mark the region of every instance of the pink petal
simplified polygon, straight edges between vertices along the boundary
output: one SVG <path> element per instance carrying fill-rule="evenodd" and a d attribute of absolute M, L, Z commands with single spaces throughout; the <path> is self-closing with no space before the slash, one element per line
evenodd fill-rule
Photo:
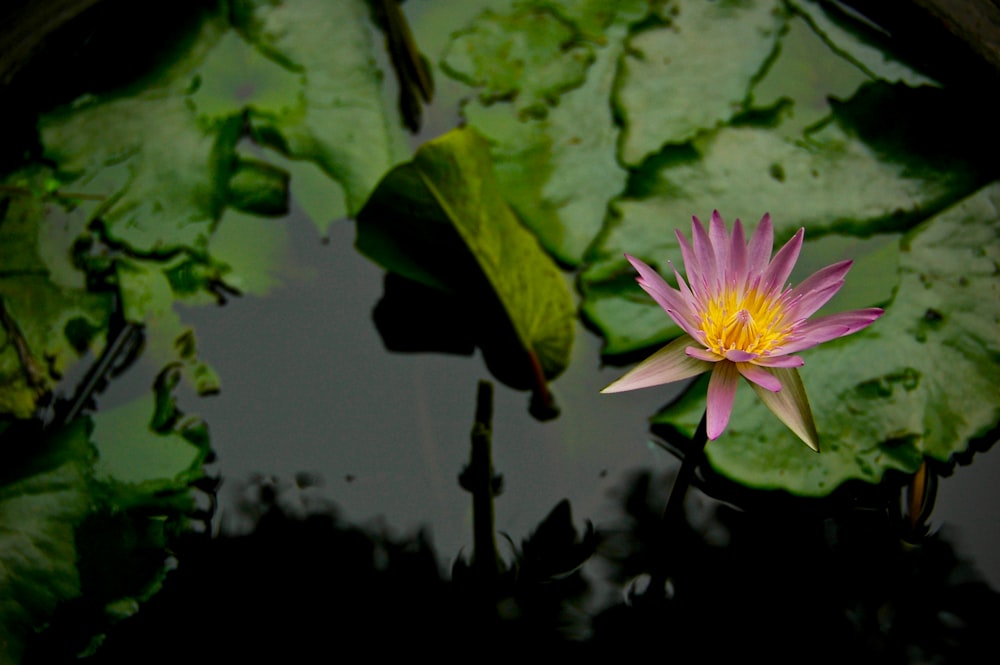
<path fill-rule="evenodd" d="M 822 289 L 813 291 L 800 297 L 798 301 L 790 305 L 786 313 L 787 320 L 796 321 L 800 321 L 809 317 L 825 304 L 842 288 L 845 281 L 841 280 L 827 285 Z"/>
<path fill-rule="evenodd" d="M 637 282 L 671 317 L 683 330 L 688 331 L 693 327 L 694 315 L 686 299 L 682 297 L 681 293 L 672 287 L 654 270 L 642 261 L 626 253 L 625 256 L 639 274 Z"/>
<path fill-rule="evenodd" d="M 735 221 L 730 243 L 728 267 L 728 276 L 733 281 L 742 280 L 745 278 L 747 267 L 747 246 L 741 221 L 737 218 Z"/>
<path fill-rule="evenodd" d="M 792 289 L 787 295 L 791 308 L 788 316 L 793 319 L 804 319 L 811 315 L 830 299 L 842 286 L 846 275 L 853 262 L 846 260 L 828 266 L 814 273 Z"/>
<path fill-rule="evenodd" d="M 757 357 L 757 354 L 735 349 L 728 349 L 725 354 L 725 358 L 733 362 L 742 363 L 747 362 Z"/>
<path fill-rule="evenodd" d="M 707 349 L 703 348 L 690 346 L 686 348 L 687 355 L 700 360 L 714 363 L 723 360 L 723 357 Z"/>
<path fill-rule="evenodd" d="M 713 364 L 687 356 L 685 350 L 694 340 L 686 335 L 678 338 L 658 351 L 601 391 L 603 393 L 616 393 L 680 381 L 702 373 L 712 368 Z"/>
<path fill-rule="evenodd" d="M 681 252 L 682 259 L 691 289 L 698 294 L 705 294 L 705 289 L 698 282 L 699 270 L 697 258 L 695 256 L 693 249 L 687 239 L 680 231 L 675 229 L 675 235 L 678 241 Z"/>
<path fill-rule="evenodd" d="M 736 368 L 735 364 L 727 361 L 722 361 L 715 364 L 709 383 L 707 394 L 707 435 L 710 441 L 719 437 L 728 424 L 731 414 L 738 382 L 739 373 Z"/>
<path fill-rule="evenodd" d="M 781 346 L 778 350 L 781 354 L 785 355 L 806 349 L 827 341 L 854 333 L 868 326 L 883 314 L 883 310 L 879 308 L 869 308 L 835 314 L 804 322 L 795 331 L 793 340 Z"/>
<path fill-rule="evenodd" d="M 773 228 L 769 214 L 765 214 L 752 234 L 748 248 L 748 257 L 747 274 L 751 276 L 763 273 L 767 266 L 770 259 L 773 246 Z"/>
<path fill-rule="evenodd" d="M 768 370 L 751 363 L 740 363 L 736 365 L 740 373 L 750 382 L 767 390 L 774 392 L 781 390 L 782 386 L 779 380 Z"/>
<path fill-rule="evenodd" d="M 803 360 L 800 356 L 786 355 L 778 356 L 759 356 L 752 362 L 763 367 L 785 368 L 799 367 L 805 365 Z"/>
<path fill-rule="evenodd" d="M 766 271 L 762 285 L 762 289 L 766 292 L 778 293 L 782 290 L 798 258 L 802 246 L 804 235 L 804 228 L 800 228 L 798 232 L 776 253 Z"/>
<path fill-rule="evenodd" d="M 751 386 L 757 395 L 768 408 L 807 445 L 815 451 L 819 452 L 819 441 L 805 389 L 796 369 L 776 368 L 771 371 L 781 384 L 781 390 L 773 392 L 751 382 Z"/>
<path fill-rule="evenodd" d="M 724 222 L 719 212 L 714 210 L 710 222 L 709 235 L 710 241 L 716 256 L 717 264 L 717 268 L 720 274 L 724 273 L 729 263 L 729 235 Z"/>
<path fill-rule="evenodd" d="M 697 269 L 686 263 L 686 269 L 689 279 L 695 281 L 704 286 L 712 292 L 716 292 L 718 288 L 719 273 L 716 255 L 710 239 L 706 231 L 697 217 L 692 217 L 692 240 Z M 705 289 L 700 290 L 695 288 L 695 292 L 702 295 L 706 293 Z M 693 282 L 692 287 L 697 287 Z"/>

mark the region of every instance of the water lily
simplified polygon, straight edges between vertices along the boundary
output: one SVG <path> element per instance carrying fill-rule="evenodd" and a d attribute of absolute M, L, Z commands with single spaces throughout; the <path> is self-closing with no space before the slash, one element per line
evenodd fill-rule
<path fill-rule="evenodd" d="M 746 379 L 765 405 L 811 448 L 818 451 L 818 437 L 805 391 L 797 369 L 805 363 L 795 353 L 866 328 L 884 312 L 879 308 L 868 308 L 810 319 L 841 287 L 852 263 L 849 259 L 823 268 L 794 287 L 785 284 L 802 248 L 804 229 L 799 230 L 771 259 L 774 232 L 769 214 L 764 215 L 748 243 L 738 218 L 730 235 L 718 211 L 713 212 L 708 232 L 696 216 L 692 220 L 692 243 L 676 231 L 687 275 L 687 283 L 674 268 L 677 290 L 641 260 L 625 254 L 638 273 L 637 282 L 684 331 L 682 335 L 601 391 L 608 394 L 679 381 L 711 370 L 707 396 L 707 437 L 715 440 L 728 425 L 740 376 Z"/>

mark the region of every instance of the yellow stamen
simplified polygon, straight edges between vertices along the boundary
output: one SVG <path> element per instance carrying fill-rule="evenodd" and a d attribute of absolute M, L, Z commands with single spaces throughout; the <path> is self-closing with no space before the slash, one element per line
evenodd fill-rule
<path fill-rule="evenodd" d="M 755 289 L 740 289 L 728 288 L 716 298 L 708 303 L 706 310 L 701 313 L 701 328 L 710 351 L 723 356 L 728 350 L 738 350 L 759 355 L 766 355 L 781 345 L 788 333 L 783 302 L 769 298 Z"/>

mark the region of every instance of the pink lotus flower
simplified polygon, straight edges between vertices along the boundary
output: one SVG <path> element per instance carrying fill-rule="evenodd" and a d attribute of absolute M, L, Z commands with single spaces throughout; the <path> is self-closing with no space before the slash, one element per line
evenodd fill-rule
<path fill-rule="evenodd" d="M 796 368 L 805 364 L 800 357 L 792 354 L 867 327 L 884 312 L 879 308 L 868 308 L 808 320 L 841 288 L 852 261 L 842 261 L 820 270 L 793 288 L 785 285 L 801 250 L 805 229 L 801 229 L 771 258 L 774 232 L 769 215 L 765 214 L 747 244 L 740 220 L 736 219 L 731 236 L 718 212 L 714 211 L 708 233 L 695 216 L 692 225 L 692 244 L 677 230 L 688 283 L 674 270 L 679 289 L 674 289 L 649 266 L 628 254 L 624 255 L 638 272 L 637 282 L 658 303 L 685 333 L 604 389 L 605 393 L 620 392 L 678 381 L 712 370 L 707 393 L 707 436 L 712 441 L 722 434 L 729 421 L 740 374 L 747 380 L 766 406 L 811 448 L 818 451 L 818 438 L 806 394 Z"/>

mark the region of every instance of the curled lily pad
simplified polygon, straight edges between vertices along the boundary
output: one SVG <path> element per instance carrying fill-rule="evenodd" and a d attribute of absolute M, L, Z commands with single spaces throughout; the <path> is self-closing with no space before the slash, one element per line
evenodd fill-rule
<path fill-rule="evenodd" d="M 574 303 L 563 276 L 532 235 L 520 223 L 500 194 L 493 172 L 487 143 L 471 129 L 457 129 L 422 146 L 412 161 L 395 168 L 385 177 L 357 218 L 357 249 L 392 272 L 458 296 L 463 310 L 488 342 L 483 348 L 488 365 L 498 378 L 516 387 L 545 391 L 545 382 L 561 373 L 568 363 L 573 337 Z"/>

